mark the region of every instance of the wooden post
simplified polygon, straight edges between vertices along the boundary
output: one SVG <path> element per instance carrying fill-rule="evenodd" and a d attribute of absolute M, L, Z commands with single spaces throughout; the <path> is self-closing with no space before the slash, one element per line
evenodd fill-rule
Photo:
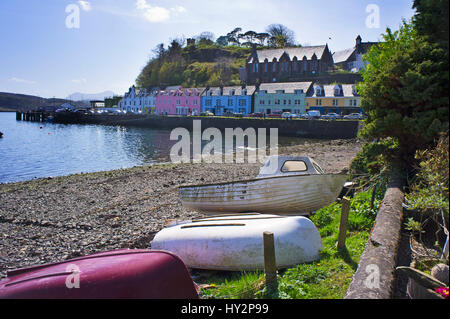
<path fill-rule="evenodd" d="M 350 200 L 348 197 L 344 197 L 341 202 L 342 203 L 341 214 L 338 242 L 337 247 L 339 249 L 343 249 L 346 247 L 345 245 L 347 228 L 349 212 L 350 208 Z"/>
<path fill-rule="evenodd" d="M 272 292 L 277 290 L 278 286 L 277 279 L 277 272 L 275 252 L 274 237 L 273 233 L 267 231 L 263 233 L 264 253 L 265 276 L 266 284 L 268 291 Z"/>

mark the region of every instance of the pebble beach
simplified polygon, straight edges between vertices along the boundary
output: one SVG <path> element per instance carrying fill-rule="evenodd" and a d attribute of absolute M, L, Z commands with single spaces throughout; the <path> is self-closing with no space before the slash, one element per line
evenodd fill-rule
<path fill-rule="evenodd" d="M 257 175 L 262 164 L 203 164 L 163 164 L 110 171 L 37 179 L 25 182 L 0 184 L 0 278 L 4 278 L 8 270 L 46 263 L 61 261 L 93 253 L 123 248 L 151 248 L 151 239 L 171 220 L 186 220 L 204 216 L 198 213 L 186 210 L 182 205 L 178 197 L 178 187 L 184 185 L 220 182 L 252 178 Z M 338 173 L 348 168 L 351 161 L 361 149 L 363 143 L 356 139 L 348 140 L 318 141 L 279 148 L 279 154 L 309 156 L 319 163 L 326 173 Z"/>

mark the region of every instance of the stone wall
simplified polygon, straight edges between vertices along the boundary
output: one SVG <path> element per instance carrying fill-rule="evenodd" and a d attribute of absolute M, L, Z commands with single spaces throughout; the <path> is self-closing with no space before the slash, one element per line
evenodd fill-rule
<path fill-rule="evenodd" d="M 63 114 L 57 114 L 55 117 L 55 123 L 61 123 L 115 125 L 143 127 L 155 129 L 166 129 L 170 130 L 175 128 L 180 127 L 192 130 L 193 124 L 193 120 L 201 120 L 201 124 L 202 130 L 211 127 L 217 128 L 223 131 L 227 128 L 235 128 L 239 127 L 243 129 L 252 128 L 256 130 L 259 128 L 266 128 L 268 133 L 270 128 L 278 128 L 278 134 L 281 136 L 288 136 L 308 138 L 327 139 L 351 139 L 357 136 L 359 125 L 359 121 L 337 120 L 339 121 L 317 120 L 297 120 L 275 119 L 248 119 L 204 117 L 153 116 L 133 115 L 87 115 L 68 113 Z"/>

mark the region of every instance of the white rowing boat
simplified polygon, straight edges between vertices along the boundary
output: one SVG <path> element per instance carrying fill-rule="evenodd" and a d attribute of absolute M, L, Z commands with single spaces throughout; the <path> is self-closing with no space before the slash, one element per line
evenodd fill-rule
<path fill-rule="evenodd" d="M 310 262 L 319 259 L 319 252 L 322 248 L 322 242 L 318 231 L 314 224 L 306 217 L 296 216 L 267 215 L 254 213 L 229 216 L 218 216 L 195 220 L 168 227 L 156 234 L 152 242 L 152 249 L 170 251 L 181 258 L 188 268 L 214 270 L 241 271 L 248 270 L 264 270 L 264 257 L 263 234 L 266 230 L 274 234 L 275 254 L 277 268 L 284 268 L 301 263 Z"/>
<path fill-rule="evenodd" d="M 318 164 L 308 157 L 276 156 L 270 158 L 262 168 L 258 177 L 254 179 L 223 183 L 179 187 L 179 195 L 182 203 L 185 208 L 207 214 L 230 214 L 246 212 L 255 212 L 267 214 L 276 213 L 282 215 L 307 215 L 334 202 L 340 193 L 347 178 L 347 174 L 324 174 Z"/>

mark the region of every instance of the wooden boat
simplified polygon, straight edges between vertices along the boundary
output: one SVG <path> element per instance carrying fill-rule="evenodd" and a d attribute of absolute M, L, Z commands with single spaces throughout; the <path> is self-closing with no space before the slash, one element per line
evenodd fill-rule
<path fill-rule="evenodd" d="M 264 258 L 263 235 L 265 231 L 273 232 L 274 236 L 276 263 L 278 268 L 284 268 L 301 263 L 313 261 L 319 259 L 319 252 L 322 248 L 321 238 L 316 227 L 308 218 L 300 216 L 285 216 L 253 213 L 228 216 L 224 215 L 189 221 L 165 228 L 156 234 L 152 242 L 152 248 L 170 251 L 180 257 L 189 268 L 213 270 L 241 271 L 248 270 L 264 270 Z"/>
<path fill-rule="evenodd" d="M 313 212 L 332 203 L 340 193 L 347 178 L 346 174 L 324 174 L 318 164 L 308 157 L 278 156 L 272 156 L 261 169 L 259 175 L 254 179 L 222 183 L 179 187 L 179 195 L 183 206 L 187 209 L 209 214 L 229 214 L 246 212 L 273 213 L 284 215 L 308 215 Z"/>
<path fill-rule="evenodd" d="M 62 262 L 16 270 L 8 273 L 7 278 L 0 282 L 0 299 L 126 299 L 130 298 L 171 299 L 198 299 L 198 293 L 185 265 L 180 258 L 168 252 L 145 250 L 117 250 L 78 258 Z"/>

